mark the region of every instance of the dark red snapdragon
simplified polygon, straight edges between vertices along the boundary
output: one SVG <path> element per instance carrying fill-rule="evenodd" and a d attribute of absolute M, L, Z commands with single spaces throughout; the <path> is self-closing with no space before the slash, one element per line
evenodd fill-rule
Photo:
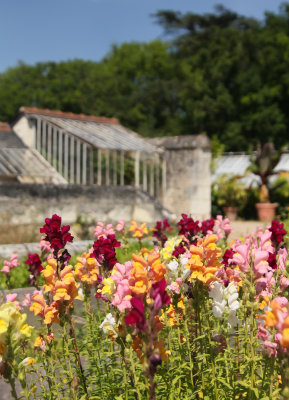
<path fill-rule="evenodd" d="M 154 310 L 157 314 L 159 311 L 163 306 L 163 305 L 167 305 L 171 303 L 171 301 L 170 297 L 166 291 L 165 292 L 166 286 L 166 280 L 163 278 L 162 280 L 152 285 L 150 297 L 154 300 Z"/>
<path fill-rule="evenodd" d="M 267 261 L 270 267 L 274 270 L 278 269 L 277 268 L 277 254 L 275 253 L 269 253 L 269 255 Z"/>
<path fill-rule="evenodd" d="M 54 254 L 57 256 L 58 252 L 66 246 L 67 242 L 73 242 L 73 237 L 69 231 L 71 226 L 67 225 L 61 226 L 61 218 L 57 214 L 53 214 L 52 218 L 45 218 L 45 225 L 40 229 L 40 233 L 45 233 L 44 240 L 50 243 L 51 248 L 54 250 Z"/>
<path fill-rule="evenodd" d="M 175 246 L 174 251 L 173 249 L 172 255 L 177 258 L 182 254 L 186 253 L 187 249 L 185 246 L 184 242 L 181 242 L 179 245 Z"/>
<path fill-rule="evenodd" d="M 115 239 L 115 235 L 111 234 L 106 237 L 100 237 L 94 242 L 93 247 L 94 250 L 92 254 L 99 263 L 99 264 L 103 265 L 104 269 L 107 270 L 111 270 L 118 261 L 116 257 L 115 247 L 120 247 L 121 243 Z"/>
<path fill-rule="evenodd" d="M 37 282 L 37 278 L 40 274 L 43 269 L 41 260 L 38 254 L 36 253 L 34 254 L 28 254 L 28 257 L 26 261 L 25 262 L 29 267 L 29 269 L 30 275 L 28 279 L 28 283 L 33 286 L 35 286 Z"/>
<path fill-rule="evenodd" d="M 231 249 L 226 249 L 225 253 L 224 254 L 221 262 L 225 267 L 225 268 L 229 267 L 229 259 L 232 259 L 234 254 L 235 254 L 235 251 Z"/>
<path fill-rule="evenodd" d="M 270 232 L 272 232 L 271 236 L 271 240 L 276 249 L 277 249 L 284 240 L 284 236 L 288 233 L 287 232 L 284 228 L 284 224 L 276 220 L 273 220 L 269 229 Z"/>
<path fill-rule="evenodd" d="M 130 311 L 125 317 L 124 320 L 125 324 L 130 325 L 136 325 L 137 327 L 140 331 L 144 331 L 146 326 L 145 311 L 143 300 L 139 298 L 135 297 L 134 296 L 131 300 L 132 309 Z"/>
<path fill-rule="evenodd" d="M 215 222 L 214 218 L 212 218 L 202 221 L 201 226 L 201 232 L 204 236 L 207 235 L 208 232 L 212 232 L 215 224 Z"/>
<path fill-rule="evenodd" d="M 163 248 L 166 241 L 167 241 L 167 237 L 165 233 L 166 232 L 171 231 L 172 229 L 171 225 L 168 223 L 168 219 L 167 218 L 162 221 L 157 221 L 153 231 L 153 235 L 152 236 L 157 238 L 160 243 Z"/>
<path fill-rule="evenodd" d="M 182 219 L 178 222 L 179 230 L 179 235 L 184 235 L 189 241 L 201 231 L 201 228 L 198 220 L 194 221 L 190 216 L 189 218 L 187 214 L 182 214 Z"/>

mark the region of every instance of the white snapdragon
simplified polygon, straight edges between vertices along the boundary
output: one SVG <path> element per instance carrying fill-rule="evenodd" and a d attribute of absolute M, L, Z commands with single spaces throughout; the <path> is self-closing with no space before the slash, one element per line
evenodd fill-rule
<path fill-rule="evenodd" d="M 213 305 L 212 312 L 216 318 L 222 318 L 223 315 L 226 308 L 228 308 L 228 322 L 231 328 L 235 326 L 240 322 L 236 314 L 236 311 L 240 306 L 238 299 L 238 294 L 236 285 L 232 281 L 228 286 L 224 288 L 223 284 L 219 282 L 215 282 L 213 287 L 208 295 L 213 299 Z"/>
<path fill-rule="evenodd" d="M 224 298 L 224 294 L 223 285 L 219 282 L 215 282 L 215 283 L 212 289 L 209 294 L 209 295 L 213 300 L 213 307 L 212 311 L 215 317 L 220 318 L 221 318 L 224 312 L 226 304 L 226 302 Z"/>
<path fill-rule="evenodd" d="M 234 282 L 230 282 L 230 283 L 224 290 L 225 297 L 227 298 L 229 310 L 232 311 L 236 311 L 240 306 L 238 299 L 238 294 L 236 284 L 235 286 Z"/>
<path fill-rule="evenodd" d="M 171 261 L 167 264 L 168 269 L 173 273 L 176 274 L 178 270 L 179 264 L 177 260 L 175 259 Z"/>
<path fill-rule="evenodd" d="M 102 329 L 104 333 L 106 333 L 111 332 L 116 333 L 114 327 L 116 325 L 116 321 L 112 314 L 110 313 L 106 315 L 105 318 L 99 327 L 100 328 Z"/>
<path fill-rule="evenodd" d="M 190 276 L 191 272 L 191 271 L 187 266 L 189 258 L 188 258 L 186 254 L 182 254 L 179 259 L 180 259 L 181 268 L 182 274 L 182 280 L 184 281 Z"/>

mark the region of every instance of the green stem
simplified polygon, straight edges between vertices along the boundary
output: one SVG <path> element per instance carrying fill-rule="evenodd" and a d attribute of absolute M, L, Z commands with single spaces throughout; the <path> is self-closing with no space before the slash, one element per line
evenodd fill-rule
<path fill-rule="evenodd" d="M 11 389 L 11 394 L 15 400 L 18 400 L 18 397 L 15 384 L 15 378 L 11 375 L 13 374 L 9 374 L 8 381 L 10 385 Z"/>
<path fill-rule="evenodd" d="M 88 390 L 87 389 L 86 380 L 82 364 L 78 347 L 75 332 L 74 327 L 71 316 L 69 313 L 69 318 L 70 330 L 73 340 L 74 347 L 74 351 L 76 356 L 76 358 L 80 371 L 81 378 L 83 386 L 86 396 L 86 400 L 89 400 Z"/>

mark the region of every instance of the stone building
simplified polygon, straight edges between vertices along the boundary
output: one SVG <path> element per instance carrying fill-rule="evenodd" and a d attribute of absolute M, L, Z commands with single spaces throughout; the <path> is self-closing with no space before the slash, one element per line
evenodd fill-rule
<path fill-rule="evenodd" d="M 18 142 L 19 154 L 14 156 L 19 164 L 25 153 L 34 157 L 34 172 L 31 168 L 31 180 L 18 173 L 17 182 L 46 183 L 45 187 L 26 185 L 10 188 L 14 203 L 19 196 L 21 210 L 15 223 L 20 220 L 24 223 L 30 218 L 31 214 L 41 216 L 48 212 L 58 212 L 65 216 L 65 221 L 70 223 L 81 213 L 94 213 L 95 218 L 104 219 L 132 218 L 149 222 L 165 217 L 179 217 L 182 211 L 200 219 L 210 217 L 210 143 L 205 135 L 157 138 L 148 140 L 121 125 L 117 119 L 82 115 L 27 107 L 21 107 L 17 116 L 9 131 L 10 139 Z M 0 200 L 7 193 L 8 187 L 3 183 L 0 187 Z M 45 166 L 45 174 L 41 172 L 40 164 Z M 24 203 L 29 208 L 30 212 L 24 212 Z M 4 163 L 0 156 L 0 168 Z M 37 170 L 39 176 L 34 175 Z M 33 207 L 28 205 L 33 202 Z"/>

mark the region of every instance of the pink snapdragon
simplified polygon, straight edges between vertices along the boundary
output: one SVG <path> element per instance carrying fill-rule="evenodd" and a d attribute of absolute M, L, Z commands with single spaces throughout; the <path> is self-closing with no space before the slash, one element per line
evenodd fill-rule
<path fill-rule="evenodd" d="M 182 285 L 182 279 L 180 278 L 178 278 L 168 286 L 167 289 L 171 290 L 172 292 L 178 294 L 180 293 L 180 289 Z"/>
<path fill-rule="evenodd" d="M 133 267 L 133 263 L 129 261 L 124 264 L 116 263 L 116 264 L 112 272 L 111 279 L 115 281 L 116 287 L 116 291 L 112 301 L 112 305 L 116 306 L 120 312 L 126 309 L 131 309 L 132 305 L 131 304 L 131 290 L 129 285 L 130 273 Z"/>
<path fill-rule="evenodd" d="M 250 245 L 248 244 L 241 244 L 237 246 L 236 246 L 234 250 L 235 252 L 230 260 L 229 258 L 229 264 L 234 264 L 239 266 L 240 271 L 246 273 L 248 270 L 250 262 Z"/>
<path fill-rule="evenodd" d="M 115 235 L 115 232 L 112 224 L 109 224 L 105 226 L 103 222 L 99 221 L 94 231 L 94 237 L 98 238 L 102 237 L 107 238 L 109 234 L 110 235 Z"/>
<path fill-rule="evenodd" d="M 273 273 L 274 272 L 270 271 L 263 277 L 257 279 L 256 284 L 256 289 L 257 295 L 264 297 L 266 296 L 269 297 L 272 295 L 272 288 L 276 285 L 276 281 L 273 277 Z"/>
<path fill-rule="evenodd" d="M 26 294 L 24 295 L 25 299 L 22 301 L 21 305 L 24 307 L 30 307 L 32 305 L 31 296 L 29 292 L 28 294 Z M 35 292 L 34 293 L 35 295 Z"/>
<path fill-rule="evenodd" d="M 218 237 L 218 239 L 222 239 L 224 236 L 224 234 L 227 238 L 232 231 L 232 227 L 231 227 L 229 218 L 225 218 L 223 221 L 223 216 L 221 215 L 217 215 L 216 218 L 215 225 L 217 228 L 217 229 L 216 233 Z"/>
<path fill-rule="evenodd" d="M 269 255 L 268 251 L 264 251 L 259 248 L 260 249 L 253 250 L 254 262 L 253 268 L 255 277 L 256 279 L 262 277 L 263 277 L 263 275 L 268 273 L 271 268 L 267 262 Z"/>
<path fill-rule="evenodd" d="M 18 300 L 17 301 L 18 294 L 16 293 L 11 293 L 6 295 L 6 302 L 9 302 L 14 303 L 19 310 L 20 311 L 22 311 L 22 308 Z"/>
<path fill-rule="evenodd" d="M 125 225 L 125 221 L 124 219 L 120 219 L 117 224 L 115 228 L 117 230 L 115 231 L 122 232 L 123 232 Z"/>
<path fill-rule="evenodd" d="M 111 303 L 113 305 L 117 307 L 120 312 L 121 312 L 126 309 L 130 309 L 132 308 L 131 301 L 132 296 L 131 295 L 131 290 L 129 286 L 129 282 L 128 279 L 123 279 L 122 281 L 118 283 L 113 299 Z"/>
<path fill-rule="evenodd" d="M 10 258 L 10 261 L 5 260 L 3 268 L 0 270 L 6 275 L 8 275 L 12 269 L 19 265 L 18 259 L 18 255 L 15 253 L 13 253 Z"/>
<path fill-rule="evenodd" d="M 261 250 L 266 251 L 270 253 L 274 253 L 275 251 L 275 249 L 273 245 L 272 246 L 271 237 L 272 233 L 270 231 L 266 230 L 265 232 L 260 235 L 260 246 L 259 246 Z"/>
<path fill-rule="evenodd" d="M 45 236 L 41 236 L 41 239 L 39 243 L 40 248 L 43 253 L 47 253 L 51 251 L 52 250 L 49 242 L 45 240 Z"/>
<path fill-rule="evenodd" d="M 278 266 L 279 268 L 282 272 L 286 270 L 286 262 L 288 254 L 287 250 L 284 246 L 284 248 L 280 248 L 277 254 L 278 256 Z"/>

